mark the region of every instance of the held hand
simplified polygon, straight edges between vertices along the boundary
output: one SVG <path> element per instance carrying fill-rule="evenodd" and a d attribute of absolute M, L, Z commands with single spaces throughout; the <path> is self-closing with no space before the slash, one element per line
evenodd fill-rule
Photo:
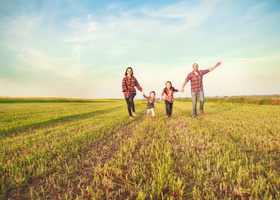
<path fill-rule="evenodd" d="M 180 91 L 180 92 L 184 92 L 184 88 L 183 87 Z"/>
<path fill-rule="evenodd" d="M 221 65 L 223 63 L 219 62 L 216 64 L 217 67 Z"/>

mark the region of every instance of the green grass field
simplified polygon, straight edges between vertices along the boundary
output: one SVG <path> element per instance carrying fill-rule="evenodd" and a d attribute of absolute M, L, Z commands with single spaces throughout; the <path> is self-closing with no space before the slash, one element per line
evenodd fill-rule
<path fill-rule="evenodd" d="M 192 108 L 190 100 L 174 100 L 173 118 L 165 119 L 165 111 L 164 102 L 155 104 L 156 119 L 146 118 L 146 100 L 135 100 L 137 117 L 129 120 L 125 100 L 78 101 L 71 100 L 58 102 L 48 98 L 45 102 L 25 100 L 18 103 L 15 99 L 10 103 L 5 99 L 0 105 L 0 182 L 1 188 L 0 199 L 280 199 L 280 105 L 259 105 L 259 101 L 254 104 L 228 103 L 221 100 L 205 102 L 205 115 L 191 118 Z"/>

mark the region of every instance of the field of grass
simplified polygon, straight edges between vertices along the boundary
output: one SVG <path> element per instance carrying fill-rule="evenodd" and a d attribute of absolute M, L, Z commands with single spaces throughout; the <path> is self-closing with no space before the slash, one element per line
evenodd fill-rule
<path fill-rule="evenodd" d="M 205 102 L 205 109 L 206 115 L 191 119 L 192 111 L 191 102 L 183 100 L 175 100 L 172 118 L 165 119 L 164 103 L 155 104 L 157 119 L 146 118 L 146 100 L 136 100 L 136 110 L 138 115 L 132 119 L 128 119 L 125 100 L 102 100 L 104 101 L 34 102 L 30 101 L 7 103 L 0 103 L 0 199 L 280 199 L 280 105 L 268 105 L 216 102 Z"/>
<path fill-rule="evenodd" d="M 271 95 L 267 96 L 253 96 L 235 97 L 227 97 L 211 98 L 207 98 L 208 103 L 209 102 L 230 103 L 242 103 L 251 104 L 268 105 L 280 105 L 280 95 Z"/>

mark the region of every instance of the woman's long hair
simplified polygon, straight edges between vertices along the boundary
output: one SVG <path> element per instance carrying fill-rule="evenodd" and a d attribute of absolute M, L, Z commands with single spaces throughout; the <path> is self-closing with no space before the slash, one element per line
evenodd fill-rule
<path fill-rule="evenodd" d="M 127 70 L 130 69 L 132 70 L 132 72 L 131 76 L 133 76 L 134 72 L 133 74 L 133 69 L 130 67 L 128 67 L 125 72 L 125 76 L 127 76 Z"/>

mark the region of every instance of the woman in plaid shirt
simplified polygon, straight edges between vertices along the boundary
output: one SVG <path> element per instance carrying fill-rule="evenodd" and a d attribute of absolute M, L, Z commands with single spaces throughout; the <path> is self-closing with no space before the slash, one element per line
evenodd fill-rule
<path fill-rule="evenodd" d="M 132 118 L 132 114 L 131 109 L 133 110 L 133 116 L 136 116 L 134 103 L 133 100 L 136 95 L 136 89 L 133 87 L 138 87 L 136 88 L 144 94 L 142 95 L 145 95 L 142 88 L 135 77 L 133 75 L 133 70 L 130 66 L 126 69 L 125 76 L 122 81 L 122 91 L 124 94 L 125 99 L 127 104 L 127 108 L 130 116 L 130 118 Z"/>

